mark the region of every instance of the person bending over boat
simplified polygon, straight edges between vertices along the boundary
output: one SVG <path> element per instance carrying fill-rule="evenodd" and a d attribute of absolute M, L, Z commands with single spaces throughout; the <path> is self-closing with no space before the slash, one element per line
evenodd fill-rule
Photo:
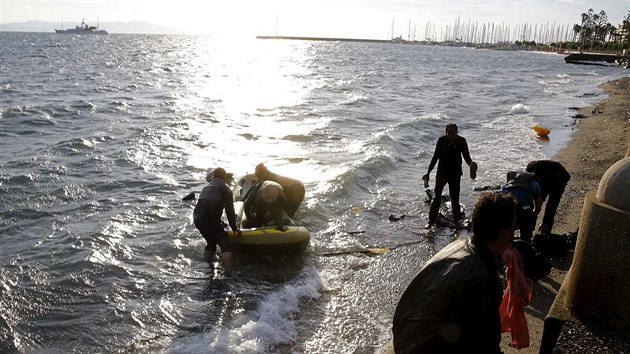
<path fill-rule="evenodd" d="M 258 179 L 262 181 L 272 181 L 281 185 L 286 197 L 286 202 L 284 209 L 288 216 L 292 218 L 305 197 L 305 189 L 303 183 L 299 180 L 279 175 L 271 172 L 262 162 L 255 167 L 255 174 Z"/>
<path fill-rule="evenodd" d="M 241 230 L 236 227 L 236 217 L 233 202 L 233 195 L 231 190 L 226 183 L 227 173 L 223 168 L 215 168 L 212 174 L 213 178 L 209 180 L 209 184 L 202 191 L 194 210 L 193 215 L 194 224 L 207 242 L 207 246 L 205 247 L 204 256 L 209 260 L 213 259 L 217 244 L 221 247 L 223 264 L 230 267 L 233 263 L 233 245 L 229 240 L 228 235 L 224 228 L 221 218 L 224 208 L 230 225 L 236 236 L 241 236 Z"/>
<path fill-rule="evenodd" d="M 247 192 L 244 197 L 244 209 L 247 221 L 247 227 L 263 227 L 272 224 L 278 228 L 283 230 L 283 214 L 286 209 L 287 201 L 283 187 L 278 182 L 266 181 L 257 181 Z"/>

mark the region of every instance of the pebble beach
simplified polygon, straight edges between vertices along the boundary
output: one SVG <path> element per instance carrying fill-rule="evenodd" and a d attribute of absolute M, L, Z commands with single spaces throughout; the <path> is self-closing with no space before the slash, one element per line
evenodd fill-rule
<path fill-rule="evenodd" d="M 560 203 L 553 232 L 559 234 L 574 232 L 578 229 L 586 192 L 597 189 L 602 176 L 610 166 L 630 153 L 630 76 L 605 83 L 602 87 L 609 97 L 593 106 L 582 108 L 578 113 L 579 117 L 570 143 L 551 159 L 561 163 L 571 173 L 571 177 Z M 518 350 L 510 347 L 510 334 L 503 333 L 502 350 L 506 353 L 538 353 L 544 328 L 544 321 L 551 307 L 571 265 L 573 255 L 570 251 L 567 256 L 551 261 L 554 266 L 550 275 L 535 284 L 532 301 L 526 309 L 526 313 L 530 335 L 530 347 Z M 603 329 L 577 322 L 566 322 L 553 352 L 564 353 L 590 352 L 595 353 L 614 353 L 627 352 L 630 348 L 630 336 L 619 335 Z"/>

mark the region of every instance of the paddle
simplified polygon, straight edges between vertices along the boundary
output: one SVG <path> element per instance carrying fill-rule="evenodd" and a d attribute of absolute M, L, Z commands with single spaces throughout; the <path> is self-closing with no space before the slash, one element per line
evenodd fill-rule
<path fill-rule="evenodd" d="M 322 253 L 318 255 L 325 256 L 331 256 L 347 254 L 359 253 L 368 254 L 383 254 L 391 251 L 391 249 L 387 247 L 382 247 L 380 248 L 369 248 L 363 249 L 349 250 L 345 250 L 323 253 Z"/>
<path fill-rule="evenodd" d="M 320 253 L 319 255 L 324 256 L 334 256 L 339 255 L 359 253 L 376 255 L 380 254 L 384 254 L 389 252 L 398 247 L 406 246 L 423 242 L 423 240 L 414 240 L 416 241 L 411 241 L 403 243 L 389 247 L 370 247 L 362 249 L 346 250 L 341 250 L 337 251 Z"/>

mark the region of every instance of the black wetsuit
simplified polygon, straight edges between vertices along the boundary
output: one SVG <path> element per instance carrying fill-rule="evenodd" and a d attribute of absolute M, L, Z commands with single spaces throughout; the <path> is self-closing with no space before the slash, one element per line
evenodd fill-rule
<path fill-rule="evenodd" d="M 215 178 L 210 181 L 209 185 L 204 188 L 201 193 L 193 213 L 193 217 L 195 225 L 207 242 L 206 250 L 216 253 L 216 245 L 218 244 L 223 252 L 231 252 L 233 248 L 223 224 L 221 218 L 224 208 L 226 212 L 231 229 L 236 231 L 236 218 L 234 209 L 232 192 L 223 179 Z"/>
<path fill-rule="evenodd" d="M 453 143 L 444 135 L 438 139 L 434 153 L 428 168 L 428 172 L 432 171 L 436 163 L 438 164 L 435 183 L 434 196 L 430 207 L 429 218 L 429 224 L 435 223 L 440 207 L 442 193 L 444 186 L 448 183 L 454 221 L 462 220 L 462 217 L 459 203 L 460 185 L 462 173 L 462 156 L 468 165 L 472 163 L 466 139 L 457 135 Z"/>

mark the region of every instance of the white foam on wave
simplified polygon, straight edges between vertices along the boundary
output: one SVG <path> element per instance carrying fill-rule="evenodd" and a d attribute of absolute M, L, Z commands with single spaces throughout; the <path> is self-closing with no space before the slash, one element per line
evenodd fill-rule
<path fill-rule="evenodd" d="M 289 344 L 295 341 L 297 337 L 297 328 L 294 316 L 299 310 L 300 304 L 319 298 L 322 281 L 314 266 L 306 269 L 304 275 L 294 283 L 288 284 L 266 296 L 259 305 L 258 309 L 250 313 L 246 313 L 235 320 L 228 328 L 224 328 L 190 338 L 173 346 L 169 352 L 176 353 L 271 353 L 275 347 L 282 344 Z"/>
<path fill-rule="evenodd" d="M 511 108 L 510 112 L 513 114 L 525 114 L 530 112 L 530 111 L 529 107 L 520 103 L 518 103 L 511 107 Z"/>
<path fill-rule="evenodd" d="M 563 87 L 571 84 L 573 81 L 570 76 L 566 75 L 568 76 L 557 76 L 557 79 L 547 80 L 540 80 L 539 79 L 538 84 L 545 87 Z"/>

